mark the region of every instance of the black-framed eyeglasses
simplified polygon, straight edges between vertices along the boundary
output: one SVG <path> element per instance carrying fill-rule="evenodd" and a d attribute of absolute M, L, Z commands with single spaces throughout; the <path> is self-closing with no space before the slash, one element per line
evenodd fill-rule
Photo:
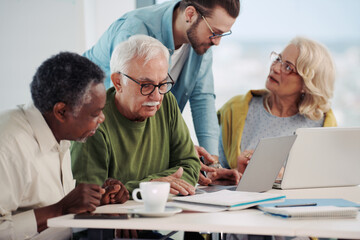
<path fill-rule="evenodd" d="M 215 39 L 230 35 L 231 33 L 232 35 L 232 33 L 231 29 L 229 32 L 227 32 L 220 34 L 216 34 L 212 29 L 210 25 L 206 19 L 205 16 L 204 16 L 200 13 L 201 16 L 206 24 L 210 30 L 212 34 L 212 36 L 209 36 L 209 39 Z"/>
<path fill-rule="evenodd" d="M 297 74 L 297 71 L 295 66 L 291 63 L 287 62 L 283 62 L 281 55 L 273 51 L 270 56 L 273 65 L 274 64 L 280 63 L 281 65 L 281 71 L 286 74 L 294 73 Z"/>
<path fill-rule="evenodd" d="M 140 85 L 140 93 L 144 96 L 146 96 L 151 95 L 157 86 L 159 90 L 159 94 L 161 94 L 163 95 L 170 91 L 174 84 L 174 81 L 168 72 L 166 82 L 156 85 L 149 83 L 145 83 L 143 84 L 124 73 L 120 72 L 118 72 L 118 73 L 123 75 L 139 85 Z"/>

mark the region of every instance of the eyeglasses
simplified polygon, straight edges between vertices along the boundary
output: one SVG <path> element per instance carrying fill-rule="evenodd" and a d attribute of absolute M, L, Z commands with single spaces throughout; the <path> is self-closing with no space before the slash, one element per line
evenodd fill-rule
<path fill-rule="evenodd" d="M 156 85 L 149 83 L 142 84 L 129 76 L 127 74 L 120 72 L 118 72 L 118 73 L 123 75 L 131 80 L 141 86 L 140 91 L 143 96 L 147 96 L 151 94 L 152 94 L 156 87 L 160 88 L 159 89 L 159 93 L 163 95 L 170 91 L 174 84 L 174 82 L 168 72 L 167 76 L 168 75 L 165 83 L 163 83 Z"/>
<path fill-rule="evenodd" d="M 209 39 L 215 39 L 230 35 L 232 32 L 231 30 L 228 32 L 221 34 L 216 34 L 212 29 L 205 17 L 201 14 L 200 14 L 203 19 L 210 30 L 212 34 L 212 36 L 209 36 Z"/>
<path fill-rule="evenodd" d="M 281 65 L 281 71 L 286 74 L 288 74 L 292 73 L 292 72 L 297 74 L 296 67 L 291 63 L 287 62 L 283 62 L 282 58 L 281 60 L 281 55 L 273 51 L 270 56 L 273 65 L 274 65 L 278 63 L 282 64 Z"/>

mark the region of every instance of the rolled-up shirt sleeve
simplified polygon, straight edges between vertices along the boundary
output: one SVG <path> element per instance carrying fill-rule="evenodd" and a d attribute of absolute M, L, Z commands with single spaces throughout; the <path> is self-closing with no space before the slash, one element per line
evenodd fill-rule
<path fill-rule="evenodd" d="M 33 210 L 23 211 L 17 213 L 12 211 L 17 210 L 20 204 L 22 195 L 25 190 L 28 176 L 24 170 L 28 166 L 18 166 L 16 161 L 13 161 L 9 155 L 1 151 L 0 152 L 0 239 L 29 239 L 37 234 L 37 224 L 34 212 Z"/>
<path fill-rule="evenodd" d="M 20 169 L 12 167 L 13 162 L 4 154 L 0 153 L 0 192 L 1 190 L 0 199 L 0 239 L 27 239 L 37 235 L 37 224 L 34 211 L 32 210 L 18 212 L 12 212 L 17 210 L 20 204 L 22 193 L 23 195 L 26 180 L 28 176 Z M 24 165 L 23 168 L 27 168 Z"/>
<path fill-rule="evenodd" d="M 0 218 L 0 239 L 30 239 L 38 234 L 37 229 L 37 224 L 34 212 L 33 210 L 23 212 L 14 215 L 10 214 L 2 215 Z"/>

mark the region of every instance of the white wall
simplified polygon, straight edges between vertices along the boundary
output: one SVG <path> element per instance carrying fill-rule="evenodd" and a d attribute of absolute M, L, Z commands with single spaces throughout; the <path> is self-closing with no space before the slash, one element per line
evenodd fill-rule
<path fill-rule="evenodd" d="M 86 50 L 92 47 L 103 33 L 110 25 L 112 23 L 122 15 L 127 12 L 132 10 L 136 8 L 136 1 L 134 0 L 84 0 L 84 13 L 85 17 L 86 45 Z"/>
<path fill-rule="evenodd" d="M 82 54 L 88 47 L 93 45 L 99 37 L 115 19 L 119 17 L 124 13 L 135 8 L 135 0 L 120 1 L 112 0 L 0 0 L 0 7 L 0 111 L 31 100 L 30 95 L 29 85 L 37 68 L 44 60 L 60 51 L 70 51 Z"/>

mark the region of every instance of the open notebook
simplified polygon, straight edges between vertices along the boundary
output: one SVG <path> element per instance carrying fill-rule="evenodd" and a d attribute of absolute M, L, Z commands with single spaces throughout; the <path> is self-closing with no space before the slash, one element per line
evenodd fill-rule
<path fill-rule="evenodd" d="M 248 192 L 236 191 L 223 190 L 215 192 L 195 195 L 187 196 L 176 197 L 172 197 L 172 202 L 167 203 L 167 206 L 174 206 L 179 207 L 185 210 L 195 211 L 202 212 L 214 212 L 228 210 L 237 210 L 247 208 L 258 205 L 264 203 L 280 202 L 285 199 L 285 195 L 279 194 L 268 193 Z"/>

